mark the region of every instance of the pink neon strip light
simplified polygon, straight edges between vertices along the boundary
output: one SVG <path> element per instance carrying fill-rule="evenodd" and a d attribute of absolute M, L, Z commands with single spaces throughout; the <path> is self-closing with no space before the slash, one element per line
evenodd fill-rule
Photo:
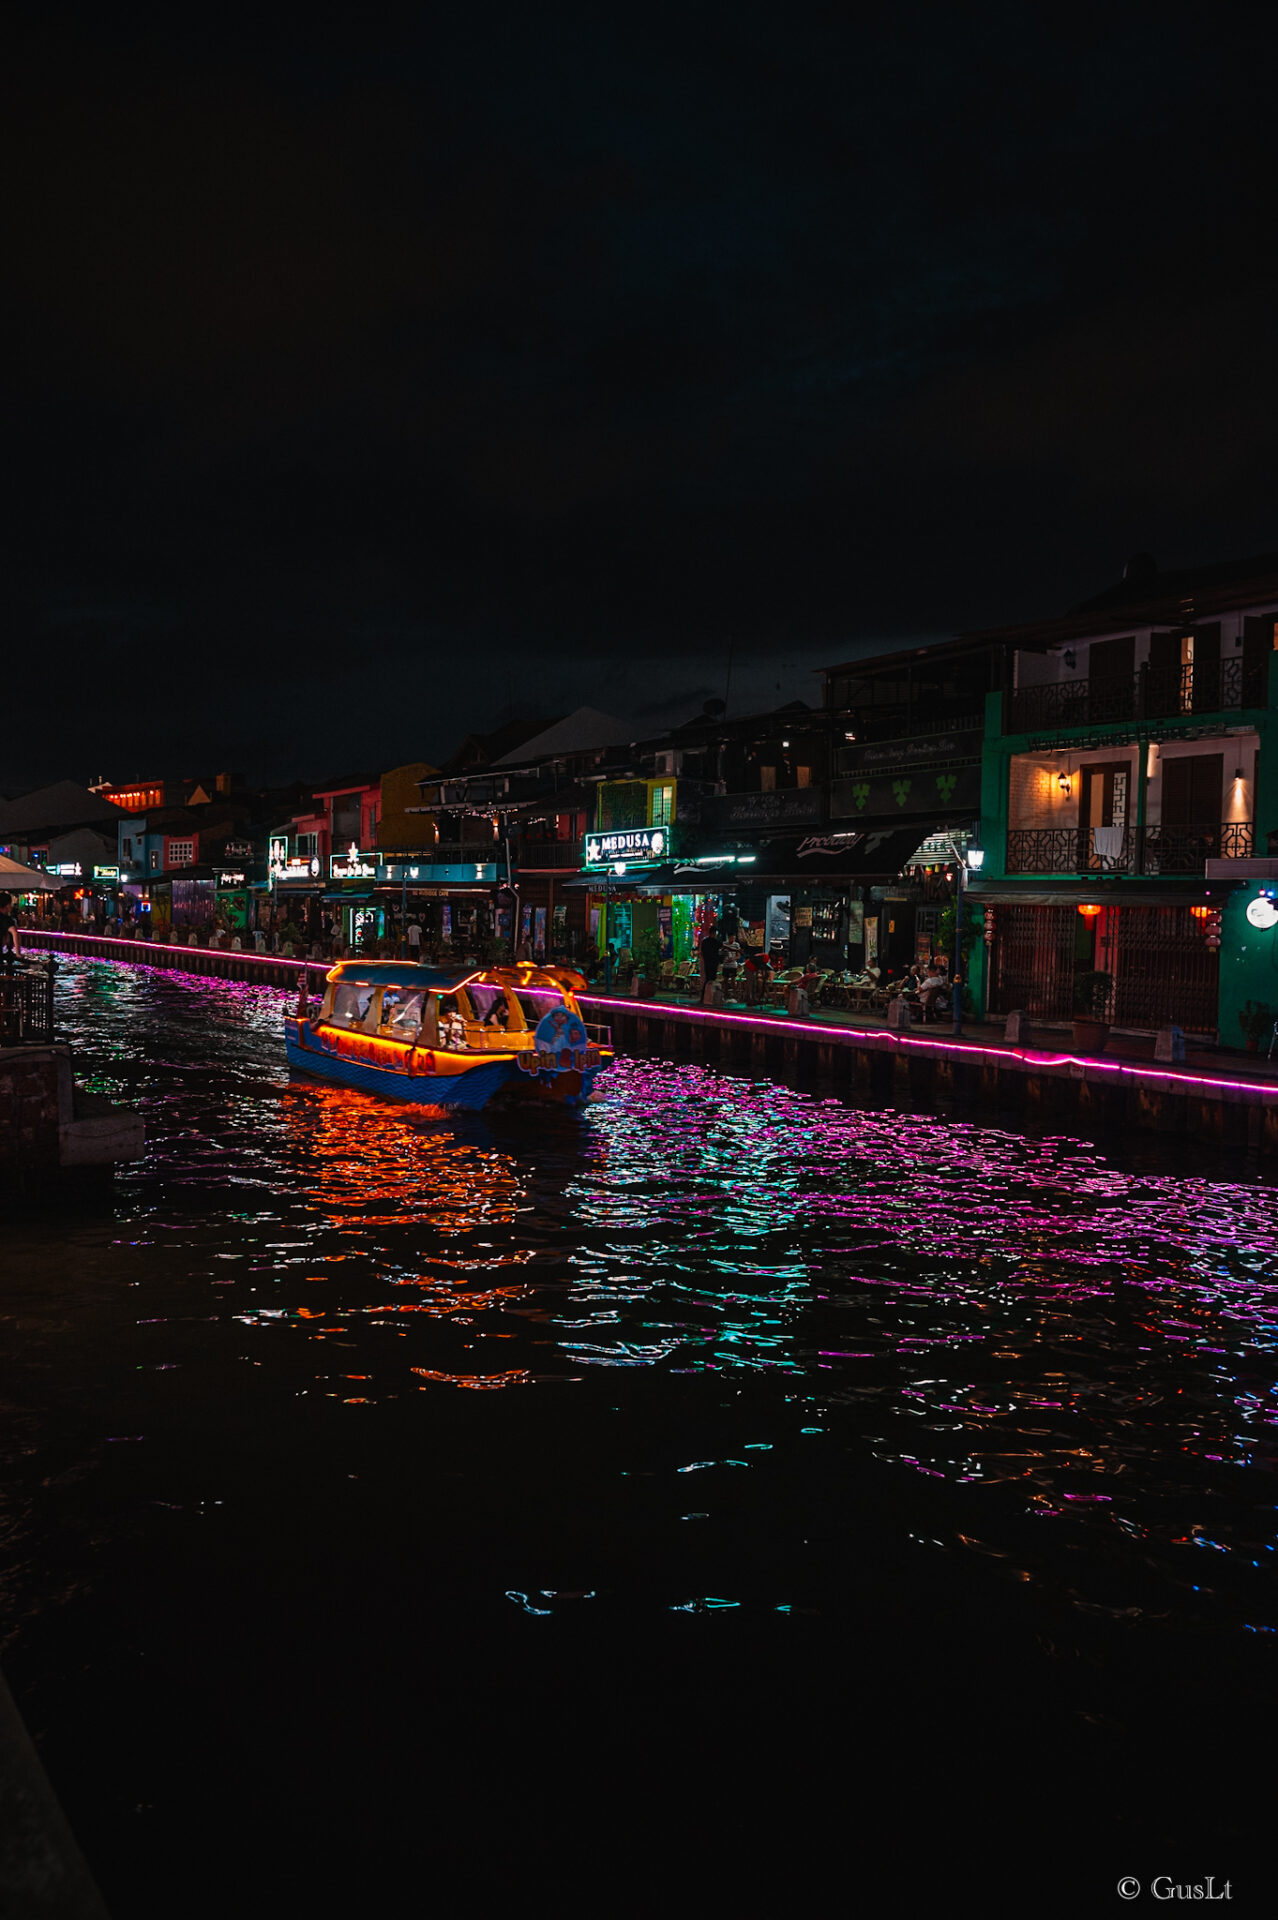
<path fill-rule="evenodd" d="M 662 1002 L 622 1000 L 612 996 L 578 995 L 578 1004 L 602 1009 L 617 1008 L 650 1014 L 657 1008 L 662 1016 L 764 1032 L 789 1031 L 810 1038 L 816 1035 L 842 1046 L 867 1045 L 873 1050 L 893 1051 L 911 1047 L 944 1054 L 952 1058 L 981 1058 L 1005 1062 L 1012 1058 L 1045 1068 L 1075 1066 L 1089 1072 L 1172 1086 L 1199 1086 L 1262 1096 L 1271 1101 L 1278 1100 L 1278 1083 L 1250 1083 L 1225 1077 L 1182 1073 L 1068 1054 L 1052 1055 L 1029 1051 L 898 1035 L 881 1030 L 833 1028 L 782 1018 L 766 1018 L 672 1005 Z M 282 969 L 291 974 L 334 964 L 241 951 L 238 955 L 217 949 L 196 949 L 163 943 L 119 939 L 113 936 L 48 933 L 41 929 L 19 929 L 19 933 L 47 940 L 110 946 L 124 951 L 144 962 L 148 953 L 192 954 L 205 952 Z"/>
<path fill-rule="evenodd" d="M 722 1023 L 760 1032 L 791 1031 L 809 1038 L 818 1035 L 844 1046 L 868 1044 L 872 1050 L 894 1051 L 905 1047 L 940 1052 L 952 1058 L 978 1057 L 1005 1062 L 1014 1058 L 1041 1067 L 1077 1066 L 1086 1070 L 1175 1086 L 1198 1085 L 1262 1095 L 1278 1101 L 1278 1083 L 1248 1083 L 1221 1076 L 1195 1075 L 1065 1054 L 1051 1055 L 1018 1049 L 908 1037 L 886 1031 L 825 1027 L 807 1022 L 781 1018 L 765 1018 L 674 1006 L 660 1002 L 627 1000 L 581 995 L 578 1003 L 600 1008 L 619 1007 L 650 1014 L 657 1007 L 662 1014 L 695 1021 Z"/>

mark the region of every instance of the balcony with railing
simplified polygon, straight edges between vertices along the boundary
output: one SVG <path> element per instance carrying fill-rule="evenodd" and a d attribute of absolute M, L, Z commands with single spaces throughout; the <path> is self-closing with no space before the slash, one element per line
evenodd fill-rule
<path fill-rule="evenodd" d="M 529 872 L 570 870 L 575 871 L 581 868 L 584 856 L 584 839 L 536 841 L 524 840 L 512 841 L 511 854 L 516 869 Z"/>
<path fill-rule="evenodd" d="M 1143 666 L 1134 677 L 1114 680 L 1082 678 L 1016 688 L 1007 699 L 1007 729 L 1011 734 L 1182 718 L 1266 705 L 1264 665 L 1237 657 L 1164 668 Z"/>
<path fill-rule="evenodd" d="M 1254 825 L 1248 821 L 1183 826 L 1149 822 L 1139 835 L 1134 827 L 1101 829 L 1068 827 L 1011 829 L 1008 834 L 1006 870 L 1009 874 L 1101 875 L 1107 873 L 1137 873 L 1147 876 L 1202 875 L 1207 859 L 1249 859 L 1254 851 Z"/>

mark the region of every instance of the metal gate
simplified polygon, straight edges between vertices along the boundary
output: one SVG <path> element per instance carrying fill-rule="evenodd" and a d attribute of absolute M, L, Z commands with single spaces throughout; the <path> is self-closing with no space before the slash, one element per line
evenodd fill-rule
<path fill-rule="evenodd" d="M 991 985 L 990 1011 L 1002 1014 L 1020 1010 L 1043 1019 L 1070 1020 L 1073 1012 L 1073 987 L 1077 914 L 1072 906 L 997 905 L 995 963 Z"/>
<path fill-rule="evenodd" d="M 1207 944 L 1203 928 L 1187 906 L 1125 906 L 1104 908 L 1097 930 L 1094 968 L 1111 974 L 1114 984 L 1108 1017 L 1118 1026 L 1149 1030 L 1176 1023 L 1188 1032 L 1214 1034 L 1217 1028 L 1219 957 Z M 1079 921 L 1074 906 L 999 905 L 995 906 L 996 930 L 989 1005 L 991 1013 L 1004 1014 L 1019 1009 L 1044 1020 L 1070 1021 L 1074 1013 L 1074 978 L 1091 964 L 1078 958 Z"/>
<path fill-rule="evenodd" d="M 1214 1034 L 1217 1028 L 1219 956 L 1206 942 L 1203 928 L 1187 906 L 1126 906 L 1107 912 L 1096 963 L 1115 977 L 1113 1020 L 1118 1025 L 1149 1029 L 1176 1023 L 1187 1031 Z"/>

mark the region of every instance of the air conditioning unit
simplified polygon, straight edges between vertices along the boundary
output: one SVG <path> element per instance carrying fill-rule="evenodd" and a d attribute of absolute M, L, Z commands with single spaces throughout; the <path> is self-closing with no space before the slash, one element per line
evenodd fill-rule
<path fill-rule="evenodd" d="M 660 752 L 655 755 L 655 771 L 658 776 L 676 776 L 680 770 L 681 754 L 677 749 Z"/>

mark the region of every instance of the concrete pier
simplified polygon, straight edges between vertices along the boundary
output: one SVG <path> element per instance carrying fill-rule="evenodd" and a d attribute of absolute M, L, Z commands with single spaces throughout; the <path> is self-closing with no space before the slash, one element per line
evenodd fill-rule
<path fill-rule="evenodd" d="M 1088 1133 L 1116 1128 L 1176 1134 L 1220 1147 L 1270 1154 L 1278 1152 L 1278 1081 L 1240 1063 L 1238 1071 L 1154 1065 L 1134 1060 L 1084 1057 L 1062 1050 L 1020 1048 L 940 1034 L 857 1028 L 764 1015 L 582 995 L 594 1018 L 609 1022 L 621 1052 L 711 1061 L 723 1071 L 765 1076 L 868 1103 L 897 1099 L 922 1108 L 933 1103 Z"/>
<path fill-rule="evenodd" d="M 1218 1065 L 1163 1065 L 1134 1059 L 1078 1056 L 1067 1048 L 1009 1046 L 990 1032 L 957 1039 L 943 1031 L 894 1030 L 779 1015 L 586 994 L 581 1001 L 593 1017 L 610 1023 L 621 1051 L 715 1066 L 725 1072 L 772 1078 L 872 1104 L 895 1100 L 925 1107 L 931 1103 L 1089 1133 L 1111 1128 L 1178 1134 L 1219 1148 L 1278 1154 L 1278 1075 L 1245 1058 Z M 317 994 L 330 962 L 22 929 L 22 947 L 80 954 L 208 976 L 266 984 L 294 994 L 304 975 L 310 995 Z"/>
<path fill-rule="evenodd" d="M 108 1920 L 107 1912 L 4 1680 L 0 1678 L 0 1912 L 9 1920 Z"/>
<path fill-rule="evenodd" d="M 96 1176 L 108 1177 L 116 1163 L 141 1157 L 144 1150 L 144 1126 L 139 1114 L 74 1085 L 71 1050 L 64 1045 L 0 1047 L 0 1178 L 6 1189 L 33 1190 L 70 1181 L 84 1185 Z"/>

